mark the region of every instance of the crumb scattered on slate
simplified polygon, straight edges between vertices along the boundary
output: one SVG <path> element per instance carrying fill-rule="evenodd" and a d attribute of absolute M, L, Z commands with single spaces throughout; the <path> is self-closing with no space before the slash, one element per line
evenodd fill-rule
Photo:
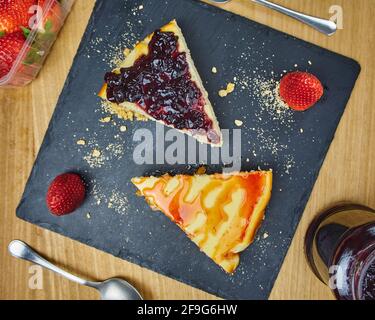
<path fill-rule="evenodd" d="M 128 200 L 125 193 L 121 192 L 117 190 L 113 190 L 112 193 L 108 199 L 108 208 L 112 209 L 117 213 L 121 214 L 125 214 L 127 210 L 128 206 Z"/>
<path fill-rule="evenodd" d="M 238 128 L 239 127 L 243 126 L 243 121 L 239 120 L 235 120 L 235 124 Z"/>
<path fill-rule="evenodd" d="M 77 145 L 85 146 L 86 145 L 86 141 L 83 139 L 78 140 L 77 143 L 76 141 Z"/>
<path fill-rule="evenodd" d="M 119 136 L 115 137 L 115 142 L 110 142 L 105 145 L 99 145 L 96 139 L 96 133 L 92 133 L 92 137 L 87 137 L 84 143 L 78 143 L 84 153 L 83 158 L 89 166 L 91 168 L 100 168 L 106 165 L 110 166 L 113 159 L 118 160 L 122 158 L 124 153 L 125 147 L 123 140 L 118 140 Z"/>
<path fill-rule="evenodd" d="M 101 118 L 99 121 L 103 123 L 109 123 L 111 121 L 111 117 L 110 116 L 106 116 L 108 117 Z"/>
<path fill-rule="evenodd" d="M 100 151 L 97 149 L 93 149 L 92 152 L 92 156 L 96 158 L 98 158 L 102 155 Z"/>
<path fill-rule="evenodd" d="M 234 91 L 235 87 L 235 84 L 230 82 L 229 84 L 228 82 L 226 89 L 223 89 L 219 91 L 219 96 L 221 97 L 225 97 L 227 96 Z"/>

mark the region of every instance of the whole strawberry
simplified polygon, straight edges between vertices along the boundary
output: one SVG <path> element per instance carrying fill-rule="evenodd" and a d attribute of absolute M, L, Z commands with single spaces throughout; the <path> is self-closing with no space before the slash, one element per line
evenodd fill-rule
<path fill-rule="evenodd" d="M 37 4 L 37 0 L 0 0 L 0 35 L 14 32 L 20 30 L 20 27 L 28 28 L 30 19 L 35 13 L 31 8 L 32 6 Z"/>
<path fill-rule="evenodd" d="M 5 35 L 0 38 L 0 78 L 8 74 L 12 67 L 14 63 L 26 40 L 23 32 L 20 31 Z"/>
<path fill-rule="evenodd" d="M 317 103 L 321 98 L 323 96 L 324 90 L 322 85 L 318 78 L 313 75 L 309 73 L 297 71 L 286 74 L 281 80 L 280 83 L 280 96 L 285 103 L 291 108 L 298 111 L 303 111 L 308 109 Z"/>
<path fill-rule="evenodd" d="M 58 216 L 62 216 L 70 213 L 77 209 L 83 202 L 85 198 L 85 191 L 86 193 L 84 182 L 78 174 L 71 173 L 67 173 L 58 176 L 55 178 L 49 187 L 46 198 L 46 202 L 49 209 L 51 213 Z"/>

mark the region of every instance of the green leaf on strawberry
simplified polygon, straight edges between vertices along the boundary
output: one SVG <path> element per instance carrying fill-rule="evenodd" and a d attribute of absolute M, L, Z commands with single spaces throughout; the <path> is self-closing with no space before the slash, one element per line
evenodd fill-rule
<path fill-rule="evenodd" d="M 31 32 L 31 30 L 22 26 L 20 27 L 26 39 L 27 39 Z"/>
<path fill-rule="evenodd" d="M 4 31 L 0 31 L 0 37 L 4 36 L 5 34 L 5 32 Z"/>
<path fill-rule="evenodd" d="M 43 58 L 44 58 L 45 54 L 49 49 L 54 41 L 57 35 L 56 33 L 45 30 L 46 31 L 42 33 L 38 32 L 34 40 L 32 45 L 27 54 L 23 62 L 23 64 L 28 65 L 32 65 L 38 63 L 40 63 Z"/>
<path fill-rule="evenodd" d="M 45 24 L 45 31 L 48 32 L 52 30 L 53 24 L 51 20 L 47 20 L 47 22 Z"/>

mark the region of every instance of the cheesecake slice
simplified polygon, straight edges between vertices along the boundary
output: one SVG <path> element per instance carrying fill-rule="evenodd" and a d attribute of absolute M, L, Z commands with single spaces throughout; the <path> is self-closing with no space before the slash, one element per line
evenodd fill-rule
<path fill-rule="evenodd" d="M 254 171 L 228 174 L 200 175 L 191 176 L 185 175 L 154 177 L 141 177 L 132 179 L 133 184 L 138 188 L 138 195 L 144 196 L 146 200 L 152 209 L 161 211 L 181 228 L 196 245 L 208 256 L 228 273 L 233 273 L 239 263 L 239 253 L 246 249 L 253 241 L 257 231 L 263 220 L 266 207 L 270 199 L 272 186 L 272 171 Z"/>
<path fill-rule="evenodd" d="M 181 30 L 174 19 L 168 24 L 148 36 L 142 41 L 138 43 L 132 51 L 128 53 L 124 61 L 120 63 L 119 67 L 105 75 L 105 84 L 98 95 L 109 102 L 121 106 L 136 113 L 192 136 L 202 143 L 206 143 L 218 147 L 222 146 L 222 134 L 207 93 L 195 66 Z"/>

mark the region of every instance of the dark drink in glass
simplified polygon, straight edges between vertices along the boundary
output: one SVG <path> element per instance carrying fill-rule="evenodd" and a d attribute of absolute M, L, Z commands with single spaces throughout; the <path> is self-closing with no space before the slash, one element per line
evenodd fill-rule
<path fill-rule="evenodd" d="M 305 240 L 305 251 L 307 259 L 312 270 L 320 280 L 329 286 L 332 290 L 336 298 L 340 300 L 375 300 L 375 210 L 361 205 L 351 204 L 343 204 L 325 211 L 318 216 L 311 224 L 307 232 Z"/>

